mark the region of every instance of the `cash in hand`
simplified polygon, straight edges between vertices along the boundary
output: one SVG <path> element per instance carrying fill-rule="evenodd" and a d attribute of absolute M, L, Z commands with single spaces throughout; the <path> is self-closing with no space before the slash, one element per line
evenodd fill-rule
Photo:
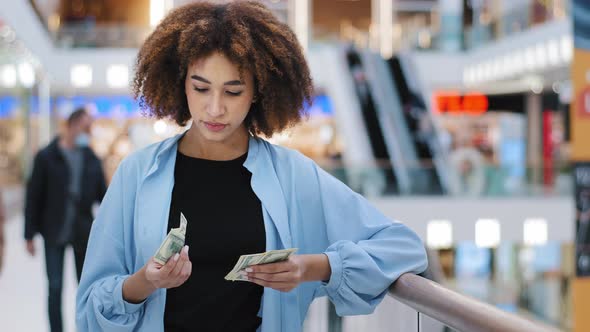
<path fill-rule="evenodd" d="M 187 225 L 187 221 L 184 215 L 180 212 L 180 227 L 171 229 L 154 256 L 154 260 L 161 265 L 165 265 L 168 260 L 174 255 L 180 252 L 184 246 L 185 242 L 185 237 Z"/>
<path fill-rule="evenodd" d="M 253 265 L 257 265 L 273 263 L 287 260 L 289 257 L 297 251 L 297 248 L 289 248 L 291 249 L 273 250 L 262 253 L 245 255 L 240 256 L 240 257 L 232 270 L 225 277 L 226 280 L 233 281 L 247 281 L 240 273 L 240 271 L 248 267 Z"/>

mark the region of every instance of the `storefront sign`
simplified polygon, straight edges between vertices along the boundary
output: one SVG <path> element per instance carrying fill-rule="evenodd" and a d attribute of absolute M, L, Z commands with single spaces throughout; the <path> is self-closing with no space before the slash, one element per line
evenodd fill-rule
<path fill-rule="evenodd" d="M 571 67 L 571 79 L 573 83 L 573 95 L 576 101 L 571 103 L 571 157 L 575 162 L 574 171 L 576 213 L 576 277 L 572 282 L 573 312 L 573 332 L 590 332 L 590 317 L 587 313 L 590 305 L 590 213 L 590 144 L 590 111 L 590 86 L 587 79 L 590 72 L 590 22 L 587 18 L 590 14 L 590 2 L 586 0 L 573 0 L 572 4 L 574 55 Z"/>
<path fill-rule="evenodd" d="M 590 118 L 590 87 L 587 87 L 578 93 L 577 98 L 576 97 L 577 103 L 578 113 L 580 117 L 586 117 Z"/>
<path fill-rule="evenodd" d="M 438 92 L 434 94 L 434 99 L 433 106 L 435 112 L 441 114 L 464 115 L 480 115 L 488 111 L 489 103 L 488 98 L 483 94 L 475 92 L 462 94 L 458 92 L 447 91 L 449 92 Z"/>

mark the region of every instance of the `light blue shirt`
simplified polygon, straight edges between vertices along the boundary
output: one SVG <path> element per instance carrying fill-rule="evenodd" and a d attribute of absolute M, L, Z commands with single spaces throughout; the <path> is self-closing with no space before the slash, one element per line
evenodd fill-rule
<path fill-rule="evenodd" d="M 393 281 L 406 272 L 420 273 L 426 269 L 427 261 L 423 244 L 417 235 L 403 224 L 391 221 L 373 207 L 362 197 L 324 171 L 312 161 L 296 151 L 273 145 L 263 140 L 251 137 L 249 141 L 248 155 L 244 165 L 252 174 L 251 187 L 262 203 L 267 250 L 297 247 L 299 254 L 326 253 L 332 270 L 329 282 L 309 282 L 300 284 L 296 289 L 285 293 L 268 288 L 264 289 L 260 313 L 262 323 L 259 332 L 297 332 L 301 330 L 309 305 L 315 297 L 327 295 L 334 304 L 338 315 L 369 314 L 380 303 Z M 166 235 L 174 178 L 174 169 L 179 135 L 148 147 L 131 155 L 122 162 L 112 180 L 92 228 L 83 271 L 77 295 L 77 331 L 163 331 L 166 289 L 158 289 L 141 304 L 131 304 L 122 299 L 122 284 L 126 278 L 143 267 L 154 254 Z M 198 262 L 193 262 L 193 273 L 198 273 Z"/>

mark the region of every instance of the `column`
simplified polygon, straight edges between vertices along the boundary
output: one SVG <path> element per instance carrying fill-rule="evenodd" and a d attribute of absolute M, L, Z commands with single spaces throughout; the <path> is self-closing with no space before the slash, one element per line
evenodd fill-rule
<path fill-rule="evenodd" d="M 574 52 L 573 61 L 571 67 L 571 78 L 573 85 L 573 90 L 570 110 L 571 128 L 571 152 L 574 165 L 574 199 L 576 210 L 576 236 L 575 240 L 576 254 L 575 260 L 576 274 L 572 284 L 574 328 L 574 332 L 590 331 L 590 316 L 587 309 L 590 305 L 590 172 L 590 117 L 590 22 L 586 19 L 590 14 L 590 3 L 586 0 L 572 0 Z"/>
<path fill-rule="evenodd" d="M 309 46 L 311 26 L 311 19 L 312 15 L 311 4 L 311 0 L 289 0 L 289 11 L 288 16 L 289 24 L 292 29 L 295 33 L 300 43 L 306 52 Z"/>
<path fill-rule="evenodd" d="M 528 126 L 527 131 L 527 166 L 530 167 L 530 180 L 532 184 L 541 184 L 543 175 L 542 168 L 542 100 L 541 95 L 533 93 L 529 93 L 526 98 L 525 106 Z"/>
<path fill-rule="evenodd" d="M 393 9 L 394 11 L 393 2 L 396 0 L 371 0 L 371 29 L 370 33 L 371 43 L 371 48 L 375 51 L 379 52 L 384 58 L 391 58 L 393 54 Z"/>
<path fill-rule="evenodd" d="M 49 78 L 45 75 L 40 78 L 38 86 L 39 113 L 38 117 L 39 125 L 38 141 L 39 147 L 46 146 L 50 141 L 52 137 L 56 132 L 52 125 L 51 111 L 50 82 Z"/>
<path fill-rule="evenodd" d="M 440 31 L 440 49 L 444 51 L 454 52 L 462 50 L 462 26 L 463 4 L 463 0 L 439 0 L 440 24 L 441 24 Z"/>

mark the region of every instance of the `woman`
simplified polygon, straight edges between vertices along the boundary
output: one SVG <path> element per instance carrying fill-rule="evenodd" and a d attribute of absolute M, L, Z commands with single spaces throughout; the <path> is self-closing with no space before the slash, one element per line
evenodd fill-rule
<path fill-rule="evenodd" d="M 316 297 L 328 295 L 340 315 L 369 314 L 383 298 L 389 285 L 404 272 L 423 272 L 427 265 L 425 253 L 418 237 L 403 225 L 391 222 L 359 196 L 297 152 L 269 144 L 256 135 L 270 136 L 300 121 L 302 105 L 310 100 L 312 85 L 308 67 L 294 33 L 260 3 L 239 1 L 221 5 L 199 2 L 174 10 L 160 24 L 146 41 L 138 55 L 134 91 L 155 118 L 172 118 L 180 125 L 192 124 L 186 133 L 151 146 L 126 158 L 116 171 L 93 227 L 77 299 L 77 322 L 79 331 L 300 331 L 310 302 Z M 250 267 L 240 273 L 251 282 L 231 282 L 223 279 L 241 255 L 283 248 L 298 248 L 297 254 L 283 262 Z M 162 267 L 152 257 L 170 229 L 178 227 L 181 212 L 187 217 L 186 246 Z"/>

